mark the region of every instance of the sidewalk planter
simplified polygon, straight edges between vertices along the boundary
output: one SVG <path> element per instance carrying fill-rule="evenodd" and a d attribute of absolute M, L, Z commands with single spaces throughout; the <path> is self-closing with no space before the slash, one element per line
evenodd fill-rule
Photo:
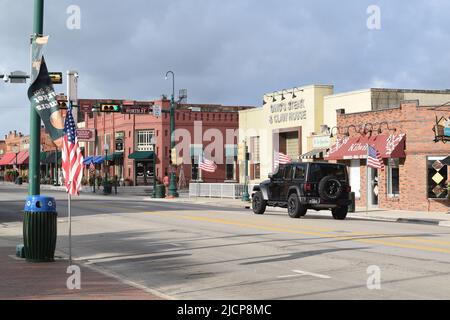
<path fill-rule="evenodd" d="M 57 220 L 56 203 L 54 198 L 42 196 L 31 196 L 27 198 L 24 210 L 23 232 L 25 256 L 26 260 L 30 262 L 50 262 L 54 261 L 54 254 L 56 246 L 57 232 Z"/>

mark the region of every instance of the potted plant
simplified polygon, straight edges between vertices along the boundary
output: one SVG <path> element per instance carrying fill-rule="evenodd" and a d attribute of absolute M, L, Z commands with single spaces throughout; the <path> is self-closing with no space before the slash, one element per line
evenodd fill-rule
<path fill-rule="evenodd" d="M 83 175 L 81 182 L 82 186 L 87 186 L 88 184 L 88 179 L 84 176 Z"/>

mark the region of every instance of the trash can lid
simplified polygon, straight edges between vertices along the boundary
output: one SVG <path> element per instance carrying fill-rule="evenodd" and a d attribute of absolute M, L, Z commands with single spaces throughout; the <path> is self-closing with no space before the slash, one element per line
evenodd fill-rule
<path fill-rule="evenodd" d="M 24 211 L 33 212 L 56 212 L 56 202 L 54 198 L 53 197 L 41 196 L 29 196 L 26 200 Z"/>

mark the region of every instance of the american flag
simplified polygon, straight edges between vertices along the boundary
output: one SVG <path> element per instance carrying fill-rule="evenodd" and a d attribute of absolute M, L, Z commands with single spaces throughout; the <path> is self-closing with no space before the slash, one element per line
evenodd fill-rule
<path fill-rule="evenodd" d="M 90 171 L 91 175 L 94 175 L 95 173 L 96 168 L 95 167 L 93 160 L 91 160 L 89 168 L 89 173 Z"/>
<path fill-rule="evenodd" d="M 380 152 L 373 147 L 369 145 L 368 146 L 368 152 L 367 165 L 372 168 L 384 170 L 384 163 L 382 158 Z"/>
<path fill-rule="evenodd" d="M 63 146 L 62 153 L 62 167 L 64 178 L 64 183 L 66 188 L 66 192 L 70 195 L 78 195 L 81 186 L 81 182 L 83 174 L 83 163 L 84 159 L 78 143 L 76 132 L 76 126 L 72 112 L 72 107 L 70 106 L 67 112 L 64 128 Z"/>
<path fill-rule="evenodd" d="M 274 155 L 274 166 L 276 167 L 280 165 L 281 164 L 287 164 L 292 162 L 292 159 L 288 156 L 280 152 L 275 152 Z"/>
<path fill-rule="evenodd" d="M 216 171 L 217 167 L 217 166 L 214 161 L 207 159 L 203 156 L 202 156 L 199 162 L 199 169 L 206 172 L 213 173 Z"/>

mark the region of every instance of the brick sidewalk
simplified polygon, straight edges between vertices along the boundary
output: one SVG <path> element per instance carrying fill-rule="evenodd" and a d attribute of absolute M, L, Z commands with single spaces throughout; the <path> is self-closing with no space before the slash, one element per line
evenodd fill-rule
<path fill-rule="evenodd" d="M 161 298 L 129 285 L 125 284 L 114 278 L 106 276 L 89 268 L 78 265 L 81 269 L 81 290 L 68 290 L 66 287 L 67 278 L 71 275 L 66 273 L 68 265 L 68 261 L 58 260 L 53 263 L 29 263 L 24 260 L 15 258 L 14 248 L 0 247 L 0 300 L 163 300 Z"/>

